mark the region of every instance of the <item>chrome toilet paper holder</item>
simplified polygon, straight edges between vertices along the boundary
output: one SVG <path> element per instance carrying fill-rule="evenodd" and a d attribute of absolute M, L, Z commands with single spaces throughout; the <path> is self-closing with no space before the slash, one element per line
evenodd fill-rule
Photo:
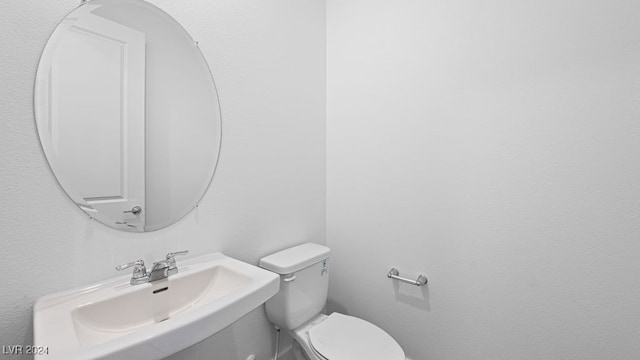
<path fill-rule="evenodd" d="M 387 275 L 388 278 L 397 280 L 406 283 L 418 286 L 422 286 L 427 284 L 428 280 L 427 277 L 421 274 L 418 276 L 416 280 L 414 280 L 402 277 L 399 276 L 399 270 L 395 268 L 392 268 Z"/>

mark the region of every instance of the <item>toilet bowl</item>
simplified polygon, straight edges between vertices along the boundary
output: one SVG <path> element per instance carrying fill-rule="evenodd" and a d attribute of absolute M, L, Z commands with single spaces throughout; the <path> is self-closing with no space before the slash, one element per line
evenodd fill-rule
<path fill-rule="evenodd" d="M 320 314 L 307 323 L 290 332 L 295 342 L 304 352 L 305 357 L 297 357 L 296 360 L 355 360 L 359 359 L 376 360 L 405 360 L 404 352 L 397 342 L 389 335 L 378 327 L 362 319 L 334 312 L 329 316 Z"/>
<path fill-rule="evenodd" d="M 267 316 L 272 323 L 289 333 L 294 340 L 294 355 L 297 360 L 406 360 L 404 352 L 398 343 L 382 329 L 371 323 L 359 318 L 335 312 L 329 315 L 321 314 L 327 298 L 330 248 L 312 243 L 307 243 L 272 254 L 260 260 L 260 266 L 280 274 L 280 291 L 266 303 Z"/>

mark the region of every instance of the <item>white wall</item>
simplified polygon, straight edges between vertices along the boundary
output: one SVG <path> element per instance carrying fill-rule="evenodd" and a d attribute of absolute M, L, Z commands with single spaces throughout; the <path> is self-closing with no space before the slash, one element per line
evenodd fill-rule
<path fill-rule="evenodd" d="M 498 359 L 633 359 L 639 354 L 640 235 L 640 121 L 640 24 L 635 20 L 640 10 L 638 1 L 446 1 L 328 0 L 327 158 L 328 244 L 333 248 L 330 308 L 370 319 L 396 337 L 413 360 Z M 198 210 L 170 228 L 147 234 L 120 233 L 88 220 L 62 193 L 49 172 L 38 145 L 32 113 L 32 85 L 40 52 L 57 22 L 76 5 L 76 1 L 30 2 L 7 0 L 0 4 L 0 253 L 2 294 L 0 305 L 0 346 L 31 343 L 31 306 L 38 296 L 114 276 L 113 266 L 141 256 L 149 262 L 171 250 L 190 249 L 192 256 L 217 250 L 254 264 L 264 254 L 304 241 L 325 242 L 325 11 L 323 1 L 193 1 L 188 4 L 162 0 L 152 1 L 178 19 L 199 42 L 216 79 L 222 105 L 224 146 L 214 182 Z M 265 360 L 271 353 L 270 327 L 260 309 L 204 343 L 178 354 L 173 358 L 245 359 L 251 352 Z M 413 276 L 423 271 L 431 280 L 423 290 L 393 283 L 384 277 L 391 266 L 399 267 L 402 275 Z"/>
<path fill-rule="evenodd" d="M 395 336 L 413 360 L 520 359 L 637 359 L 640 355 L 640 103 L 640 1 L 587 0 L 499 1 L 437 1 L 327 0 L 328 81 L 327 86 L 328 197 L 327 242 L 333 251 L 329 308 L 368 318 Z M 391 282 L 385 275 L 393 265 L 410 278 L 423 271 L 431 280 L 424 290 Z"/>
<path fill-rule="evenodd" d="M 196 211 L 170 228 L 146 234 L 122 233 L 91 221 L 62 193 L 48 169 L 37 140 L 32 105 L 33 82 L 40 53 L 55 25 L 79 3 L 71 0 L 42 1 L 5 0 L 0 3 L 0 252 L 2 296 L 0 303 L 0 345 L 22 345 L 32 343 L 32 304 L 40 296 L 117 275 L 114 266 L 140 257 L 148 261 L 160 258 L 170 250 L 190 249 L 190 257 L 217 250 L 253 264 L 263 255 L 305 241 L 325 242 L 325 23 L 324 2 L 279 0 L 210 1 L 202 0 L 183 2 L 156 0 L 151 2 L 175 17 L 197 40 L 214 74 L 222 106 L 223 132 L 221 157 L 212 186 Z M 177 358 L 244 359 L 253 352 L 259 360 L 267 359 L 272 353 L 272 333 L 263 311 L 252 313 L 199 349 L 190 349 Z"/>

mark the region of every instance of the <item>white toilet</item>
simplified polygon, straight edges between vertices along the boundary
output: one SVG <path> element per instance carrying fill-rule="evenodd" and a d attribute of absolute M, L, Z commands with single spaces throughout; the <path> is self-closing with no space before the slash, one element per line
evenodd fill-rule
<path fill-rule="evenodd" d="M 267 316 L 272 323 L 289 332 L 294 340 L 294 353 L 296 360 L 406 360 L 404 352 L 397 342 L 388 334 L 378 327 L 364 320 L 334 312 L 328 316 L 321 313 L 327 298 L 329 273 L 328 275 L 330 248 L 312 243 L 307 243 L 272 254 L 261 259 L 259 264 L 261 267 L 280 274 L 280 291 L 266 303 Z"/>

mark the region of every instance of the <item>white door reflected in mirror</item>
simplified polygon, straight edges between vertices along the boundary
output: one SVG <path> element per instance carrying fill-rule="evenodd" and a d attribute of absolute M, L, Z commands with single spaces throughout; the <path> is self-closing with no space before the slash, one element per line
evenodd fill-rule
<path fill-rule="evenodd" d="M 217 160 L 220 143 L 220 115 L 217 95 L 210 71 L 197 45 L 180 25 L 163 11 L 141 0 L 95 0 L 84 4 L 67 16 L 54 31 L 43 52 L 36 78 L 35 97 L 36 121 L 42 146 L 51 168 L 61 186 L 75 203 L 92 217 L 112 227 L 130 231 L 151 231 L 170 225 L 184 216 L 195 207 L 211 181 Z"/>

